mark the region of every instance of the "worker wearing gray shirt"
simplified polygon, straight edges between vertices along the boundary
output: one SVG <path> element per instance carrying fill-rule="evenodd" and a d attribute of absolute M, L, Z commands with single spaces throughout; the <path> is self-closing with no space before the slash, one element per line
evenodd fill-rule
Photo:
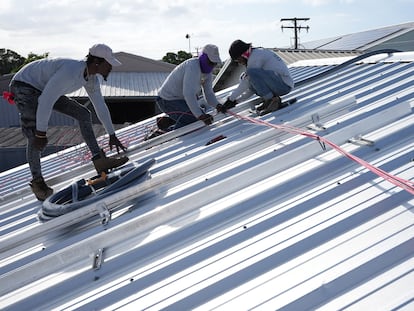
<path fill-rule="evenodd" d="M 208 105 L 215 108 L 219 103 L 214 93 L 212 86 L 213 79 L 212 72 L 215 66 L 221 62 L 217 46 L 208 43 L 202 50 L 201 54 L 197 57 L 186 60 L 175 68 L 169 75 L 162 85 L 158 93 L 157 104 L 161 111 L 167 114 L 170 120 L 169 127 L 160 128 L 155 131 L 147 138 L 151 138 L 170 130 L 176 129 L 199 120 L 208 125 L 213 122 L 213 116 L 207 113 L 200 105 L 200 98 L 202 94 Z"/>
<path fill-rule="evenodd" d="M 229 53 L 233 61 L 239 64 L 246 66 L 246 71 L 242 73 L 239 84 L 230 95 L 228 99 L 218 110 L 223 112 L 255 94 L 261 97 L 263 103 L 257 107 L 258 111 L 264 113 L 270 112 L 279 109 L 281 102 L 280 96 L 288 94 L 294 88 L 294 83 L 289 70 L 287 66 L 281 58 L 274 52 L 263 48 L 252 47 L 251 43 L 247 43 L 241 40 L 235 40 L 231 45 L 229 49 Z"/>
<path fill-rule="evenodd" d="M 114 145 L 119 153 L 119 148 L 125 151 L 127 150 L 116 137 L 110 114 L 102 95 L 97 74 L 103 75 L 105 81 L 114 66 L 122 65 L 113 55 L 112 50 L 104 44 L 96 44 L 89 49 L 89 53 L 86 60 L 58 59 L 43 59 L 32 62 L 26 65 L 16 73 L 10 84 L 10 90 L 20 114 L 22 130 L 27 139 L 27 158 L 33 179 L 30 184 L 31 188 L 38 200 L 44 200 L 53 193 L 53 189 L 48 186 L 43 179 L 40 162 L 41 152 L 46 146 L 48 142 L 46 133 L 52 110 L 56 110 L 78 120 L 81 134 L 92 154 L 92 161 L 98 173 L 120 166 L 128 161 L 128 157 L 106 157 L 103 151 L 99 146 L 93 131 L 91 113 L 86 107 L 65 95 L 84 87 L 94 107 L 98 117 L 109 135 L 109 143 L 111 150 Z"/>

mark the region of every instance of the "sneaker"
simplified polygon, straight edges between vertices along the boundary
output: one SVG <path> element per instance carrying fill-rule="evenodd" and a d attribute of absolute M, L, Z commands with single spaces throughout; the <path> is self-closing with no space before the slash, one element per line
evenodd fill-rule
<path fill-rule="evenodd" d="M 279 109 L 281 105 L 281 100 L 279 96 L 276 96 L 272 98 L 263 102 L 263 104 L 257 107 L 257 111 L 258 111 L 260 115 L 262 115 L 275 111 Z"/>
<path fill-rule="evenodd" d="M 100 174 L 103 172 L 108 172 L 108 170 L 121 166 L 126 163 L 129 159 L 125 156 L 119 157 L 106 157 L 105 153 L 101 150 L 100 154 L 91 159 L 93 160 L 92 161 L 98 174 Z"/>
<path fill-rule="evenodd" d="M 29 184 L 33 193 L 39 201 L 43 201 L 47 198 L 53 194 L 53 189 L 48 186 L 45 182 L 43 178 L 44 177 L 39 177 L 32 179 L 32 180 Z"/>

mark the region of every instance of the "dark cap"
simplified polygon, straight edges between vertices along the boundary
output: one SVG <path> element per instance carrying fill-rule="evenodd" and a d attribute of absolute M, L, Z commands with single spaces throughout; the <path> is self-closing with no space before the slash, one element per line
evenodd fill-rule
<path fill-rule="evenodd" d="M 237 40 L 235 40 L 231 45 L 229 49 L 229 53 L 232 59 L 235 60 L 240 57 L 243 53 L 247 51 L 251 45 L 251 43 L 247 43 L 239 39 Z"/>

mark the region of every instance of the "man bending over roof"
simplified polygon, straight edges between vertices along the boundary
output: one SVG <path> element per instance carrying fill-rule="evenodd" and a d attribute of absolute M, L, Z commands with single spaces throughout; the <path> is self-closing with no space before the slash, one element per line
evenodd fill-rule
<path fill-rule="evenodd" d="M 214 93 L 212 86 L 213 77 L 212 72 L 215 66 L 221 62 L 217 46 L 208 43 L 202 50 L 201 54 L 197 57 L 192 58 L 185 61 L 180 64 L 172 71 L 164 82 L 159 91 L 157 100 L 157 104 L 161 111 L 167 114 L 168 118 L 165 117 L 158 120 L 158 129 L 151 134 L 147 139 L 154 137 L 171 130 L 179 128 L 201 119 L 207 126 L 213 122 L 213 116 L 209 114 L 205 111 L 205 107 L 200 107 L 200 100 L 203 94 L 208 105 L 215 108 L 219 103 Z"/>
<path fill-rule="evenodd" d="M 81 134 L 92 154 L 92 161 L 98 174 L 102 172 L 122 165 L 128 161 L 128 157 L 106 157 L 103 151 L 99 146 L 93 131 L 91 113 L 87 108 L 73 99 L 68 98 L 65 94 L 71 93 L 84 86 L 99 118 L 109 135 L 109 143 L 111 150 L 114 145 L 119 153 L 119 148 L 125 151 L 127 150 L 116 137 L 110 114 L 101 92 L 97 74 L 103 75 L 105 81 L 113 67 L 122 64 L 113 56 L 111 48 L 103 44 L 96 44 L 90 48 L 86 60 L 58 59 L 43 59 L 32 62 L 26 65 L 16 73 L 10 84 L 10 90 L 20 114 L 22 130 L 27 139 L 27 158 L 33 179 L 30 183 L 31 188 L 37 199 L 43 201 L 53 193 L 53 189 L 46 184 L 42 175 L 40 160 L 41 152 L 48 144 L 47 133 L 48 123 L 53 109 L 76 119 L 79 123 Z"/>

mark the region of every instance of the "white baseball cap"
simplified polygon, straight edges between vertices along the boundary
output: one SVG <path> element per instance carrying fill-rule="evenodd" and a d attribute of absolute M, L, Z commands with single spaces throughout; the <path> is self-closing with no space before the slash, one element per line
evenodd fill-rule
<path fill-rule="evenodd" d="M 95 44 L 89 49 L 89 53 L 90 55 L 98 57 L 103 58 L 109 63 L 113 66 L 119 66 L 122 64 L 119 60 L 114 57 L 112 50 L 110 47 L 104 44 Z"/>
<path fill-rule="evenodd" d="M 219 55 L 219 51 L 217 46 L 212 44 L 208 44 L 203 47 L 202 52 L 203 53 L 207 54 L 208 57 L 211 62 L 218 63 L 222 63 L 222 62 Z"/>

